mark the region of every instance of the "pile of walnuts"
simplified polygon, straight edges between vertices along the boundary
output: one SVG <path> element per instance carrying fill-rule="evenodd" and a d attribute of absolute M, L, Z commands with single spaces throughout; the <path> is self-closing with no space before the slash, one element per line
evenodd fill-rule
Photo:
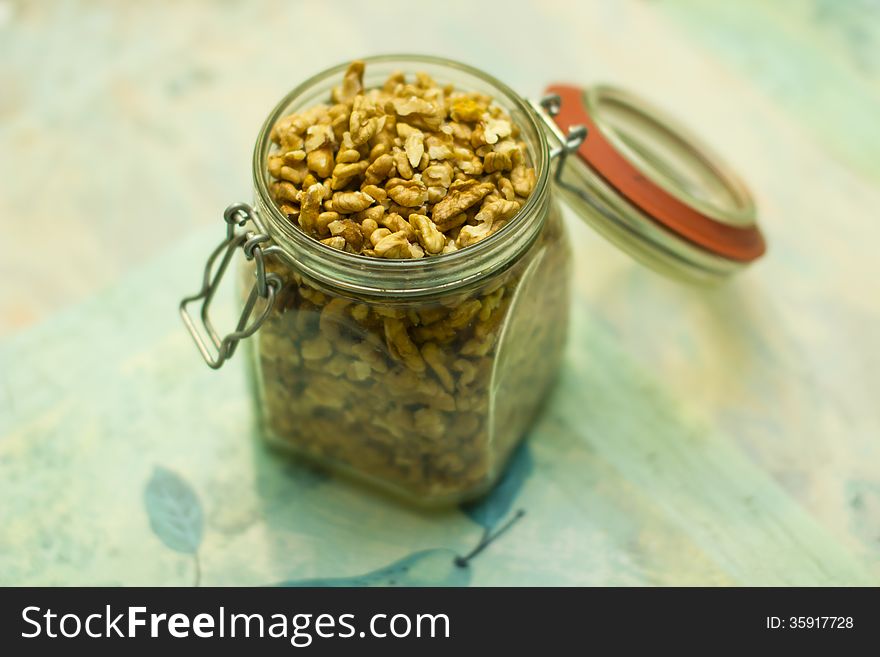
<path fill-rule="evenodd" d="M 381 88 L 363 89 L 364 62 L 356 61 L 349 66 L 341 85 L 332 91 L 333 105 L 319 105 L 279 119 L 270 135 L 277 147 L 269 156 L 268 169 L 274 180 L 269 189 L 281 212 L 308 234 L 329 246 L 355 254 L 387 258 L 416 258 L 448 253 L 475 243 L 499 230 L 520 209 L 535 186 L 535 170 L 528 166 L 525 143 L 517 139 L 519 131 L 508 115 L 485 94 L 456 92 L 451 86 L 440 87 L 427 74 L 417 74 L 414 83 L 408 83 L 402 73 L 392 74 Z"/>

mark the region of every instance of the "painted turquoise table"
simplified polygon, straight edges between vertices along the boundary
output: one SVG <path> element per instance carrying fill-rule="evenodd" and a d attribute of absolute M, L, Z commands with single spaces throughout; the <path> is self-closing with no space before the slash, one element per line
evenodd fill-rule
<path fill-rule="evenodd" d="M 70 2 L 49 9 L 0 2 L 0 82 L 15 94 L 0 95 L 0 179 L 0 215 L 7 238 L 0 242 L 0 498 L 0 584 L 217 585 L 262 584 L 819 584 L 880 584 L 880 258 L 880 170 L 856 146 L 878 140 L 869 120 L 880 108 L 875 50 L 837 47 L 861 21 L 821 3 L 789 6 L 784 30 L 760 3 L 744 3 L 724 17 L 682 0 L 661 5 L 638 2 L 523 7 L 539 48 L 525 53 L 485 50 L 474 25 L 442 17 L 422 41 L 399 47 L 449 54 L 482 65 L 524 91 L 538 91 L 550 77 L 587 81 L 601 79 L 632 87 L 681 116 L 741 170 L 756 194 L 771 249 L 766 259 L 723 288 L 708 292 L 681 287 L 639 267 L 569 216 L 568 225 L 578 251 L 571 345 L 556 391 L 499 489 L 477 505 L 429 515 L 398 506 L 264 449 L 260 441 L 241 357 L 215 373 L 204 366 L 175 314 L 178 298 L 196 286 L 204 256 L 222 233 L 220 211 L 229 202 L 250 197 L 248 152 L 263 113 L 287 87 L 322 65 L 372 50 L 370 31 L 390 22 L 402 30 L 405 3 L 393 4 L 387 16 L 342 6 L 227 4 L 208 15 L 196 4 L 163 19 L 157 8 Z M 304 19 L 337 24 L 343 51 L 329 53 L 283 36 Z M 795 90 L 836 93 L 847 124 L 823 120 L 835 107 L 801 109 Z M 487 2 L 503 26 L 513 30 L 521 18 Z M 861 39 L 877 45 L 876 23 L 864 21 Z M 649 69 L 626 43 L 656 54 Z M 232 316 L 229 293 L 217 301 Z M 312 54 L 307 66 L 286 65 Z"/>

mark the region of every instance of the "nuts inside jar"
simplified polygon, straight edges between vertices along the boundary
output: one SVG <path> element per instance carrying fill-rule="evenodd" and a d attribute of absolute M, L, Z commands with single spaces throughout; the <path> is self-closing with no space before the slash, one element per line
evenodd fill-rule
<path fill-rule="evenodd" d="M 472 245 L 500 230 L 526 202 L 534 188 L 536 176 L 527 156 L 527 148 L 510 116 L 487 95 L 441 86 L 424 73 L 409 83 L 401 73 L 392 74 L 380 88 L 364 89 L 364 62 L 351 63 L 340 85 L 333 90 L 331 104 L 322 104 L 279 119 L 270 135 L 276 147 L 268 160 L 268 169 L 275 181 L 269 186 L 274 199 L 288 218 L 306 233 L 328 245 L 352 253 L 385 258 L 415 258 L 437 255 Z M 333 235 L 328 225 L 316 220 L 316 209 L 340 214 L 361 226 L 361 239 L 352 231 Z M 383 226 L 383 220 L 396 222 L 391 239 L 373 240 L 367 217 Z"/>

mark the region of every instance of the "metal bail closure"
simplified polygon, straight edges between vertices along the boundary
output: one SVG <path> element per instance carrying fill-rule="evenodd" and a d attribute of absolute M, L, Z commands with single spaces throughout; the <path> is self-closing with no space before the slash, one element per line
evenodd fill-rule
<path fill-rule="evenodd" d="M 706 282 L 721 279 L 759 258 L 767 248 L 756 222 L 754 201 L 744 184 L 707 148 L 674 121 L 627 92 L 605 86 L 583 88 L 552 84 L 536 108 L 562 146 L 551 154 L 558 157 L 556 182 L 581 216 L 606 237 L 632 255 L 665 274 Z"/>
<path fill-rule="evenodd" d="M 226 237 L 210 255 L 205 268 L 201 290 L 196 294 L 182 299 L 179 308 L 181 316 L 196 345 L 207 364 L 214 369 L 220 368 L 225 361 L 231 358 L 239 341 L 252 335 L 260 328 L 273 309 L 276 297 L 282 286 L 282 280 L 277 274 L 266 272 L 261 244 L 271 240 L 252 207 L 241 202 L 228 207 L 224 213 L 227 229 Z M 210 320 L 209 306 L 231 259 L 240 246 L 247 260 L 254 260 L 256 264 L 256 279 L 246 301 L 235 330 L 221 339 Z M 201 301 L 200 316 L 203 332 L 199 328 L 187 308 L 188 304 Z M 264 308 L 252 322 L 248 324 L 258 298 L 265 300 Z M 256 226 L 258 233 L 244 228 L 249 222 Z M 211 341 L 205 340 L 204 332 Z M 219 264 L 215 264 L 222 254 Z"/>

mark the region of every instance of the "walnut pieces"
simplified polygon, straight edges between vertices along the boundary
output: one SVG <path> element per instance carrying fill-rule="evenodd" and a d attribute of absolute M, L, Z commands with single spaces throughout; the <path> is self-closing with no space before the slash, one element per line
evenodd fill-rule
<path fill-rule="evenodd" d="M 412 214 L 408 220 L 415 230 L 419 242 L 426 253 L 431 254 L 441 253 L 446 244 L 445 238 L 431 219 L 424 215 L 416 214 Z"/>
<path fill-rule="evenodd" d="M 514 263 L 468 287 L 403 301 L 344 293 L 313 281 L 288 262 L 270 256 L 265 266 L 284 281 L 273 310 L 255 338 L 258 387 L 268 437 L 278 444 L 423 500 L 448 503 L 474 496 L 491 484 L 532 419 L 557 369 L 565 335 L 569 256 L 558 213 L 551 211 L 535 244 Z M 352 63 L 329 103 L 278 120 L 270 135 L 278 150 L 269 155 L 270 193 L 289 221 L 330 248 L 366 257 L 393 259 L 431 258 L 466 248 L 499 231 L 525 204 L 537 181 L 516 125 L 488 96 L 441 87 L 421 73 L 410 83 L 403 74 L 394 74 L 378 89 L 364 89 L 362 62 Z"/>
<path fill-rule="evenodd" d="M 435 205 L 431 217 L 441 231 L 449 230 L 451 226 L 461 225 L 455 221 L 456 217 L 480 201 L 494 190 L 494 185 L 488 182 L 482 183 L 472 179 L 459 179 L 450 185 L 447 195 Z"/>
<path fill-rule="evenodd" d="M 349 66 L 340 85 L 333 89 L 331 105 L 318 105 L 278 120 L 269 135 L 277 148 L 269 156 L 268 171 L 275 180 L 269 189 L 279 207 L 301 230 L 337 249 L 340 243 L 316 222 L 314 200 L 320 196 L 322 203 L 331 198 L 331 206 L 323 209 L 346 215 L 361 225 L 363 237 L 358 247 L 349 239 L 342 248 L 350 253 L 387 258 L 407 258 L 439 255 L 476 243 L 501 229 L 505 222 L 478 219 L 499 197 L 521 208 L 534 188 L 536 175 L 527 162 L 525 142 L 515 140 L 519 132 L 508 115 L 487 96 L 438 86 L 427 74 L 418 73 L 413 85 L 400 72 L 390 76 L 381 88 L 366 90 L 363 83 L 364 63 L 356 60 Z M 404 234 L 412 248 L 402 245 L 399 235 L 378 249 L 364 220 L 368 217 L 381 224 L 374 214 L 364 213 L 379 210 L 399 213 L 411 226 L 391 231 Z M 432 221 L 433 229 L 418 218 L 419 228 L 412 224 L 414 214 Z M 424 243 L 426 233 L 431 235 L 430 249 Z M 439 249 L 437 231 L 445 240 Z"/>

